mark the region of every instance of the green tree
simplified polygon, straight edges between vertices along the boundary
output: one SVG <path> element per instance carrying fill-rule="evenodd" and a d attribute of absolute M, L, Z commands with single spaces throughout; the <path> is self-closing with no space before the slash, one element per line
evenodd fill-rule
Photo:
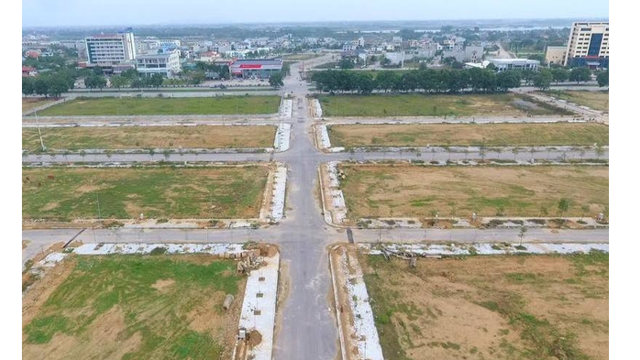
<path fill-rule="evenodd" d="M 570 206 L 570 200 L 566 198 L 561 198 L 558 203 L 557 207 L 559 212 L 560 212 L 560 217 L 562 218 L 564 214 L 565 213 L 569 210 Z"/>
<path fill-rule="evenodd" d="M 547 69 L 542 69 L 534 78 L 534 86 L 539 89 L 542 90 L 548 89 L 553 79 L 553 76 L 551 71 Z"/>
<path fill-rule="evenodd" d="M 34 91 L 37 95 L 46 96 L 48 95 L 48 84 L 47 79 L 41 76 L 34 81 Z"/>
<path fill-rule="evenodd" d="M 365 73 L 361 72 L 356 75 L 356 87 L 359 93 L 364 94 L 371 94 L 375 87 L 375 84 L 372 75 L 369 73 Z"/>
<path fill-rule="evenodd" d="M 344 59 L 342 59 L 339 63 L 339 67 L 344 70 L 351 69 L 352 69 L 355 67 L 354 62 L 347 58 Z"/>
<path fill-rule="evenodd" d="M 68 83 L 63 77 L 54 76 L 49 79 L 48 80 L 47 95 L 53 97 L 59 97 L 63 93 L 69 90 Z"/>
<path fill-rule="evenodd" d="M 607 70 L 602 72 L 601 72 L 597 75 L 596 79 L 598 83 L 599 87 L 609 86 L 609 71 Z"/>
<path fill-rule="evenodd" d="M 26 96 L 30 95 L 34 93 L 34 79 L 31 77 L 23 77 L 22 80 L 22 93 Z"/>
<path fill-rule="evenodd" d="M 269 83 L 273 88 L 277 89 L 283 86 L 284 86 L 283 77 L 282 72 L 278 72 L 273 74 L 269 77 Z"/>
<path fill-rule="evenodd" d="M 121 73 L 121 76 L 126 79 L 132 80 L 140 77 L 140 76 L 139 72 L 135 69 L 128 69 Z"/>
<path fill-rule="evenodd" d="M 149 84 L 153 87 L 158 88 L 163 84 L 164 80 L 164 78 L 162 74 L 156 73 L 152 75 L 149 80 Z"/>
<path fill-rule="evenodd" d="M 393 88 L 399 77 L 394 71 L 382 71 L 378 73 L 375 79 L 375 84 L 377 89 L 384 90 L 386 93 L 388 90 Z"/>
<path fill-rule="evenodd" d="M 570 80 L 578 83 L 586 81 L 590 80 L 591 72 L 588 68 L 584 67 L 579 67 L 571 70 L 570 75 Z"/>
<path fill-rule="evenodd" d="M 189 83 L 194 85 L 198 85 L 205 81 L 206 80 L 206 76 L 204 72 L 205 71 L 194 71 L 189 73 Z"/>
<path fill-rule="evenodd" d="M 128 85 L 130 80 L 120 75 L 115 75 L 110 78 L 111 86 L 115 88 L 119 89 Z"/>
<path fill-rule="evenodd" d="M 94 89 L 99 88 L 97 89 L 102 89 L 105 87 L 107 82 L 103 75 L 93 75 L 88 77 L 85 80 L 85 85 L 87 88 Z"/>
<path fill-rule="evenodd" d="M 516 88 L 520 87 L 521 75 L 519 71 L 513 70 L 509 70 L 498 73 L 496 76 L 496 84 L 498 89 L 502 91 L 507 91 L 511 88 Z"/>
<path fill-rule="evenodd" d="M 560 82 L 564 82 L 568 80 L 570 75 L 569 71 L 563 68 L 555 68 L 551 70 L 551 72 L 553 77 L 553 81 L 557 84 Z"/>

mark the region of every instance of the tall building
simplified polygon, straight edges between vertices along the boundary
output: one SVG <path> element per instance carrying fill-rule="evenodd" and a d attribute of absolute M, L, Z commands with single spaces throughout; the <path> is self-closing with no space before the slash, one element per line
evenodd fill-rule
<path fill-rule="evenodd" d="M 572 67 L 581 66 L 587 66 L 593 68 L 609 68 L 609 22 L 574 22 L 571 31 L 567 47 L 567 51 L 565 56 L 564 65 Z"/>
<path fill-rule="evenodd" d="M 116 34 L 104 34 L 91 36 L 85 38 L 86 48 L 89 64 L 105 66 L 109 66 L 131 61 L 136 58 L 136 49 L 134 35 L 130 27 L 121 32 Z"/>
<path fill-rule="evenodd" d="M 567 47 L 565 46 L 547 46 L 545 56 L 545 62 L 548 64 L 555 64 L 564 65 L 565 57 L 566 59 Z"/>
<path fill-rule="evenodd" d="M 136 59 L 136 67 L 138 72 L 146 76 L 150 76 L 157 73 L 170 78 L 176 75 L 181 69 L 178 49 L 172 51 L 164 53 L 151 54 L 138 56 Z"/>

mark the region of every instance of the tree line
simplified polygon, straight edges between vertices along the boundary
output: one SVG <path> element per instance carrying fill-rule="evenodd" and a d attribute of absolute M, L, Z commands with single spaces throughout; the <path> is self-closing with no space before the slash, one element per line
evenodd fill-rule
<path fill-rule="evenodd" d="M 402 73 L 395 71 L 384 71 L 376 72 L 374 76 L 371 72 L 340 70 L 331 70 L 315 72 L 311 78 L 316 84 L 316 88 L 322 92 L 356 92 L 362 94 L 369 94 L 375 91 L 381 91 L 408 92 L 419 91 L 440 93 L 444 92 L 455 93 L 469 89 L 473 92 L 482 93 L 491 93 L 507 91 L 512 88 L 518 88 L 523 83 L 528 86 L 534 86 L 541 90 L 547 90 L 554 81 L 557 85 L 561 82 L 571 81 L 579 83 L 590 80 L 592 73 L 588 68 L 581 67 L 569 70 L 562 68 L 548 69 L 544 68 L 539 71 L 525 70 L 510 70 L 497 72 L 490 68 L 484 69 L 475 68 L 469 69 L 445 69 L 439 70 L 429 69 L 413 70 Z M 597 80 L 600 87 L 608 86 L 608 70 L 597 73 Z"/>
<path fill-rule="evenodd" d="M 440 93 L 445 92 L 455 93 L 470 88 L 475 92 L 491 93 L 520 87 L 521 75 L 519 71 L 511 70 L 498 73 L 491 70 L 474 68 L 459 70 L 451 69 L 435 70 L 431 69 L 423 70 L 414 70 L 401 74 L 395 71 L 383 71 L 376 73 L 375 77 L 370 72 L 340 70 L 336 71 L 331 70 L 316 72 L 312 75 L 312 79 L 316 84 L 316 88 L 323 92 L 357 92 L 361 94 L 369 94 L 376 90 L 381 91 L 408 92 L 419 91 Z"/>

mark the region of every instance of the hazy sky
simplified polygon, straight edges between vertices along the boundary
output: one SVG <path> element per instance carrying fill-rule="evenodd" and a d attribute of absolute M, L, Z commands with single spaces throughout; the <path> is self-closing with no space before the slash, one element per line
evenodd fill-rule
<path fill-rule="evenodd" d="M 203 24 L 253 22 L 276 22 L 390 20 L 426 20 L 544 18 L 581 18 L 609 16 L 609 3 L 605 0 L 538 0 L 525 2 L 516 0 L 448 0 L 444 1 L 414 0 L 322 0 L 318 1 L 298 0 L 189 0 L 183 1 L 169 0 L 22 0 L 22 15 L 23 27 L 38 26 L 142 25 L 153 24 Z"/>

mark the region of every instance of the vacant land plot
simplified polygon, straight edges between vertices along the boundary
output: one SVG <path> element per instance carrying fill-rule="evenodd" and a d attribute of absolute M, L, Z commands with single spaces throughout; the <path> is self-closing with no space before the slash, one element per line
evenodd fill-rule
<path fill-rule="evenodd" d="M 198 148 L 247 148 L 272 147 L 276 130 L 275 126 L 212 126 L 201 125 L 197 126 L 110 127 L 83 127 L 61 128 L 45 128 L 41 130 L 46 147 L 53 150 L 110 149 L 134 149 L 157 148 L 173 149 Z M 22 128 L 22 148 L 31 151 L 37 151 L 41 148 L 37 129 L 29 128 Z"/>
<path fill-rule="evenodd" d="M 308 60 L 316 58 L 320 56 L 322 56 L 322 54 L 307 53 L 304 53 L 300 54 L 292 54 L 283 56 L 283 60 L 297 61 L 301 61 Z"/>
<path fill-rule="evenodd" d="M 603 111 L 609 111 L 609 91 L 550 91 L 548 95 L 550 95 L 560 99 L 569 101 L 580 105 L 587 106 L 593 109 Z"/>
<path fill-rule="evenodd" d="M 22 98 L 22 112 L 30 111 L 31 110 L 38 107 L 43 106 L 54 101 L 56 101 L 55 99 L 47 98 Z"/>
<path fill-rule="evenodd" d="M 281 98 L 277 96 L 230 96 L 224 97 L 161 98 L 78 98 L 43 110 L 39 115 L 48 116 L 62 116 L 66 115 L 73 116 L 109 115 L 208 115 L 241 114 L 270 114 L 277 113 Z"/>
<path fill-rule="evenodd" d="M 258 216 L 269 171 L 268 166 L 249 166 L 245 167 L 177 168 L 166 167 L 156 168 L 60 168 L 22 169 L 22 215 L 24 219 L 39 219 L 58 220 L 110 218 L 121 219 L 138 218 L 141 212 L 147 218 L 254 218 Z"/>
<path fill-rule="evenodd" d="M 376 117 L 399 116 L 522 116 L 527 114 L 536 115 L 570 114 L 565 110 L 553 107 L 545 103 L 536 101 L 527 96 L 511 94 L 477 95 L 450 95 L 416 94 L 384 95 L 375 95 L 361 96 L 357 95 L 323 96 L 319 97 L 325 116 L 369 116 Z"/>
<path fill-rule="evenodd" d="M 564 256 L 479 256 L 462 259 L 429 259 L 419 260 L 415 269 L 409 269 L 408 262 L 395 258 L 388 261 L 381 256 L 359 255 L 385 358 L 402 360 L 451 359 L 479 360 L 484 359 L 556 359 L 601 360 L 608 359 L 609 297 L 608 253 L 593 253 L 586 255 Z"/>
<path fill-rule="evenodd" d="M 68 259 L 32 286 L 23 299 L 23 359 L 86 359 L 90 358 L 133 359 L 215 359 L 230 358 L 246 280 L 236 274 L 234 261 L 218 260 L 206 255 L 147 256 L 125 255 L 114 255 L 105 257 L 86 256 Z M 221 306 L 226 294 L 233 294 L 236 298 L 231 309 L 225 312 Z"/>
<path fill-rule="evenodd" d="M 474 211 L 480 216 L 521 216 L 525 217 L 548 216 L 594 216 L 608 207 L 609 197 L 609 174 L 607 166 L 501 166 L 457 167 L 414 166 L 407 165 L 382 166 L 341 164 L 347 178 L 341 183 L 351 220 L 357 220 L 363 217 L 432 217 L 436 212 L 441 216 L 458 216 L 469 217 Z M 563 213 L 558 212 L 558 204 L 561 198 L 569 199 L 569 209 Z"/>
<path fill-rule="evenodd" d="M 550 123 L 548 124 L 418 124 L 396 125 L 333 125 L 328 128 L 332 145 L 345 147 L 364 146 L 509 146 L 547 146 L 560 145 L 591 146 L 595 143 L 602 145 L 609 145 L 609 130 L 608 126 L 592 123 Z"/>

